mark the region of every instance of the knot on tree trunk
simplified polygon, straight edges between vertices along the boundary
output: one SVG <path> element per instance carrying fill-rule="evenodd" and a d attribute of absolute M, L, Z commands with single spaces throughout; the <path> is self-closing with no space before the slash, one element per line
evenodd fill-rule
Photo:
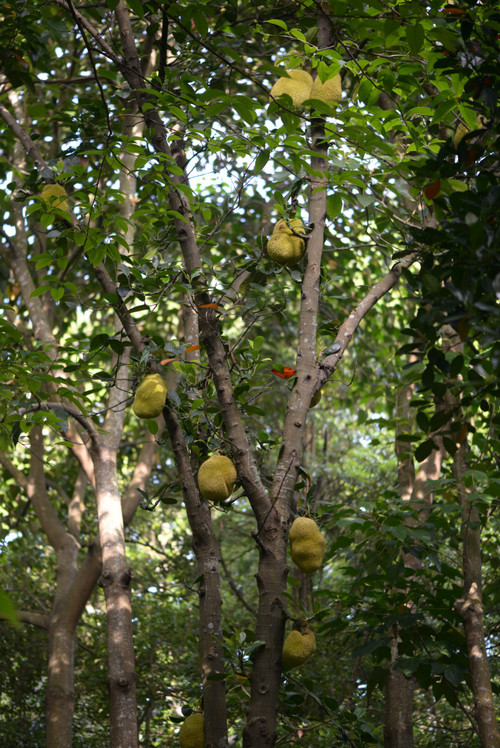
<path fill-rule="evenodd" d="M 464 621 L 469 621 L 473 619 L 478 619 L 483 617 L 483 611 L 481 602 L 478 598 L 463 597 L 454 602 L 454 607 L 460 617 Z"/>

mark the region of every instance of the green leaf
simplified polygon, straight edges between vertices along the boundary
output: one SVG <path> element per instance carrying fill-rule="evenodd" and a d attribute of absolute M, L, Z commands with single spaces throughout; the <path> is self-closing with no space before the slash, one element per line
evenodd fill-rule
<path fill-rule="evenodd" d="M 435 448 L 434 442 L 430 439 L 419 445 L 415 451 L 415 459 L 419 462 L 421 462 L 429 456 Z"/>
<path fill-rule="evenodd" d="M 267 23 L 275 25 L 281 28 L 287 32 L 288 28 L 285 22 L 280 19 L 269 19 L 265 22 Z"/>
<path fill-rule="evenodd" d="M 339 193 L 335 193 L 327 198 L 327 213 L 330 220 L 333 220 L 340 215 L 341 215 L 343 206 L 342 199 Z"/>
<path fill-rule="evenodd" d="M 59 302 L 62 298 L 64 295 L 65 291 L 64 287 L 60 287 L 56 288 L 51 288 L 51 295 L 53 299 L 55 302 Z"/>
<path fill-rule="evenodd" d="M 412 54 L 417 55 L 422 48 L 425 37 L 424 29 L 420 23 L 416 23 L 411 25 L 407 25 L 405 28 L 406 39 L 409 47 Z"/>
<path fill-rule="evenodd" d="M 19 626 L 19 620 L 16 607 L 14 603 L 10 597 L 4 592 L 0 589 L 0 618 L 7 620 L 15 626 Z"/>
<path fill-rule="evenodd" d="M 143 18 L 144 14 L 144 9 L 141 0 L 126 0 L 127 5 L 131 8 L 131 9 L 139 18 Z"/>
<path fill-rule="evenodd" d="M 270 148 L 260 152 L 255 162 L 254 170 L 253 171 L 255 175 L 260 174 L 265 166 L 269 160 L 270 154 Z"/>

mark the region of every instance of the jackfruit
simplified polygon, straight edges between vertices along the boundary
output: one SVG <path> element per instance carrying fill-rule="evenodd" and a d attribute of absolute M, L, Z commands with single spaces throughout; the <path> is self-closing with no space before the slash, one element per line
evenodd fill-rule
<path fill-rule="evenodd" d="M 289 221 L 290 227 L 284 219 L 278 221 L 271 236 L 268 241 L 266 251 L 270 259 L 280 264 L 288 266 L 292 266 L 298 263 L 302 258 L 305 252 L 305 240 L 293 234 L 293 230 L 299 233 L 303 233 L 304 229 L 304 225 L 300 219 L 296 218 Z"/>
<path fill-rule="evenodd" d="M 166 401 L 168 390 L 165 380 L 158 374 L 152 374 L 146 376 L 137 389 L 135 395 L 132 407 L 135 414 L 138 418 L 147 419 L 157 418 L 161 414 Z"/>
<path fill-rule="evenodd" d="M 273 86 L 270 93 L 273 97 L 277 98 L 284 94 L 288 94 L 292 100 L 293 104 L 299 108 L 305 100 L 311 98 L 311 92 L 313 84 L 313 79 L 309 73 L 300 69 L 287 70 L 287 77 L 280 77 Z"/>
<path fill-rule="evenodd" d="M 289 535 L 292 559 L 297 566 L 306 574 L 311 574 L 320 568 L 322 564 L 326 545 L 326 540 L 320 531 L 315 521 L 310 518 L 304 517 L 300 517 L 295 519 L 291 526 Z"/>
<path fill-rule="evenodd" d="M 201 493 L 205 499 L 215 502 L 222 502 L 228 499 L 232 492 L 237 478 L 237 473 L 233 462 L 229 457 L 222 455 L 214 455 L 201 464 L 198 473 L 198 486 Z"/>
<path fill-rule="evenodd" d="M 286 637 L 283 645 L 282 654 L 283 664 L 288 668 L 292 668 L 303 664 L 316 650 L 316 642 L 314 634 L 310 629 L 305 629 L 302 633 L 294 629 Z"/>
<path fill-rule="evenodd" d="M 319 77 L 315 78 L 309 98 L 320 100 L 330 105 L 334 105 L 342 101 L 342 80 L 340 74 L 338 74 L 322 83 Z"/>
<path fill-rule="evenodd" d="M 204 718 L 202 713 L 193 713 L 187 717 L 182 724 L 178 736 L 181 748 L 204 748 L 205 741 L 204 730 Z"/>
<path fill-rule="evenodd" d="M 59 209 L 63 211 L 68 211 L 68 206 L 67 193 L 64 187 L 59 184 L 45 184 L 41 192 L 41 196 L 44 201 L 48 203 L 50 202 L 53 208 Z M 58 198 L 53 200 L 49 200 L 51 197 Z"/>

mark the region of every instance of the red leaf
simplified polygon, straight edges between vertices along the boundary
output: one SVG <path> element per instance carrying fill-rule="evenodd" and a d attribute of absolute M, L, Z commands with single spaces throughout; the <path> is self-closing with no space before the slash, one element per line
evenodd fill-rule
<path fill-rule="evenodd" d="M 281 372 L 273 368 L 272 373 L 277 376 L 284 379 L 288 379 L 294 376 L 296 372 L 296 370 L 292 368 L 286 366 L 284 367 L 283 368 L 283 372 Z"/>
<path fill-rule="evenodd" d="M 207 304 L 199 305 L 198 309 L 199 308 L 201 309 L 205 308 L 218 309 L 219 305 L 216 303 L 209 303 Z"/>
<path fill-rule="evenodd" d="M 473 147 L 472 147 L 468 149 L 467 154 L 466 160 L 464 164 L 464 168 L 468 168 L 476 159 L 477 155 L 477 149 Z"/>
<path fill-rule="evenodd" d="M 196 351 L 201 349 L 201 346 L 199 345 L 194 345 L 190 346 L 185 349 L 185 353 L 187 352 L 191 352 Z"/>
<path fill-rule="evenodd" d="M 441 189 L 441 181 L 438 179 L 425 187 L 424 191 L 425 197 L 429 200 L 433 200 L 439 193 Z"/>

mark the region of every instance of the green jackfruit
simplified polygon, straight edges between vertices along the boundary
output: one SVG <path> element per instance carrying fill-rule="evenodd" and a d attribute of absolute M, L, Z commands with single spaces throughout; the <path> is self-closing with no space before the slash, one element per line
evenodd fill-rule
<path fill-rule="evenodd" d="M 272 234 L 268 241 L 266 249 L 267 255 L 274 261 L 282 265 L 292 266 L 298 263 L 302 258 L 305 252 L 305 240 L 293 234 L 293 230 L 299 233 L 304 233 L 304 226 L 301 220 L 297 218 L 289 220 L 289 227 L 284 219 L 279 220 L 275 226 Z"/>
<path fill-rule="evenodd" d="M 202 713 L 193 713 L 187 717 L 182 724 L 178 735 L 181 748 L 204 748 L 205 741 L 204 732 L 204 718 Z"/>
<path fill-rule="evenodd" d="M 340 74 L 338 74 L 322 83 L 319 77 L 315 78 L 312 88 L 311 93 L 309 98 L 320 100 L 330 105 L 334 105 L 342 101 L 342 80 Z"/>
<path fill-rule="evenodd" d="M 286 637 L 283 645 L 282 654 L 283 664 L 288 668 L 292 668 L 303 664 L 316 650 L 316 642 L 314 634 L 309 628 L 302 632 L 294 629 Z"/>
<path fill-rule="evenodd" d="M 60 184 L 45 184 L 40 194 L 43 200 L 48 203 L 51 203 L 52 207 L 64 211 L 68 211 L 68 206 L 67 193 L 64 187 Z M 56 198 L 51 201 L 50 198 Z"/>
<path fill-rule="evenodd" d="M 237 477 L 236 469 L 233 462 L 229 457 L 222 455 L 214 455 L 201 464 L 198 473 L 198 486 L 201 493 L 205 499 L 215 502 L 222 502 L 227 500 L 232 493 Z"/>
<path fill-rule="evenodd" d="M 152 374 L 146 376 L 137 389 L 135 395 L 132 407 L 135 414 L 138 418 L 147 419 L 157 418 L 161 414 L 166 401 L 168 390 L 165 380 L 158 374 Z"/>
<path fill-rule="evenodd" d="M 291 526 L 289 535 L 292 559 L 297 566 L 306 574 L 311 574 L 320 568 L 322 564 L 326 545 L 326 540 L 320 531 L 315 521 L 310 518 L 304 517 L 300 517 L 295 519 Z"/>
<path fill-rule="evenodd" d="M 295 106 L 300 107 L 304 101 L 311 97 L 311 92 L 313 84 L 313 80 L 310 74 L 304 70 L 296 69 L 287 71 L 287 76 L 281 77 L 276 81 L 272 88 L 270 93 L 275 99 L 286 93 L 292 100 Z"/>

